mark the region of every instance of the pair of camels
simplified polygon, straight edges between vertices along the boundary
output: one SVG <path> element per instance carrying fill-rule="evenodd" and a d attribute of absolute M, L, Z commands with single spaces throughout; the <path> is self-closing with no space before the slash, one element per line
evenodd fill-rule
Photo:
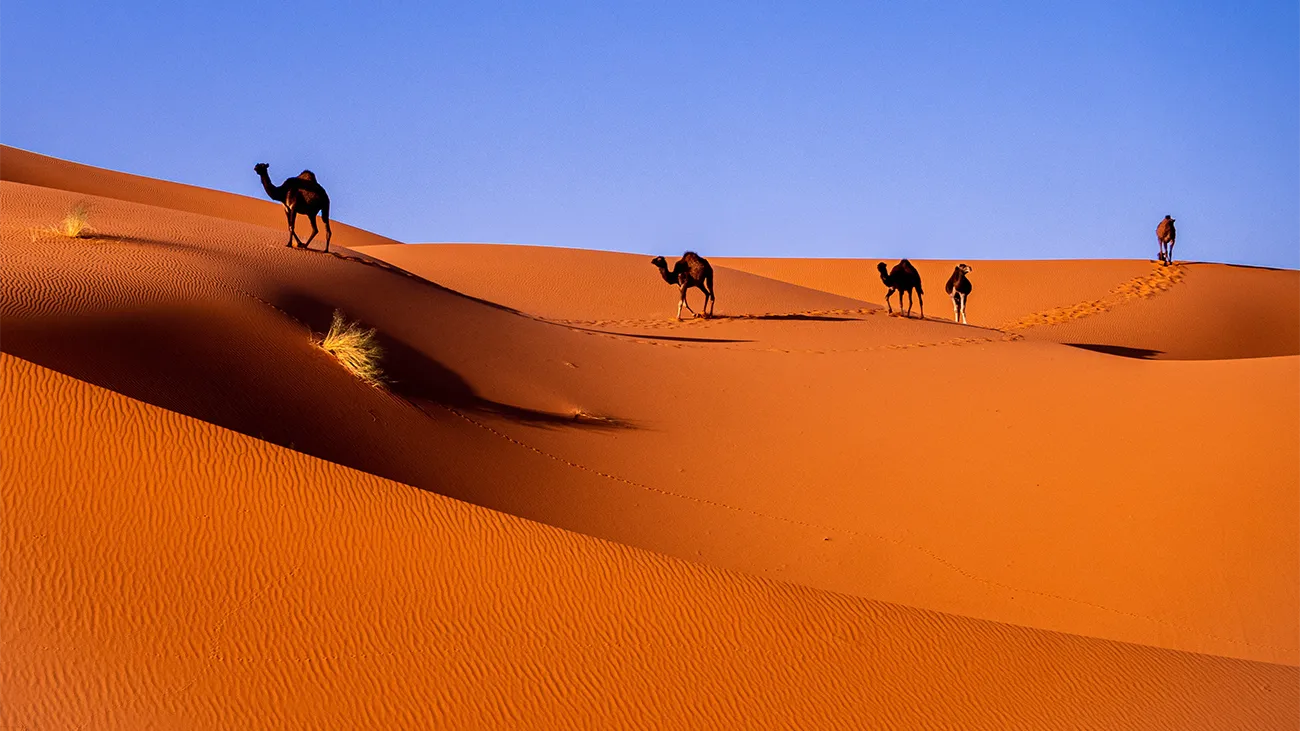
<path fill-rule="evenodd" d="M 890 296 L 898 292 L 900 313 L 909 318 L 912 304 L 912 291 L 915 290 L 920 309 L 920 317 L 924 319 L 922 282 L 919 273 L 909 260 L 903 258 L 891 271 L 884 262 L 880 262 L 877 267 L 882 281 L 888 289 L 885 298 L 889 313 L 893 314 Z M 952 298 L 954 306 L 954 321 L 968 325 L 966 315 L 966 300 L 974 288 L 967 276 L 973 269 L 968 265 L 962 262 L 956 266 L 945 285 L 945 292 Z M 905 312 L 903 308 L 903 295 L 906 291 L 908 298 L 908 304 Z"/>

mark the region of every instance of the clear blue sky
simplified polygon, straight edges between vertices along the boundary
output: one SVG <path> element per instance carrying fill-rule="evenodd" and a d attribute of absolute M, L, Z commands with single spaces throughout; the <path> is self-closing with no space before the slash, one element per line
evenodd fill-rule
<path fill-rule="evenodd" d="M 1300 267 L 1300 13 L 1296 2 L 787 2 L 490 3 L 64 2 L 57 0 L 5 0 L 0 15 L 0 142 L 94 165 L 259 196 L 253 163 L 270 162 L 276 179 L 311 167 L 331 194 L 336 218 L 406 241 L 495 241 L 673 254 L 692 247 L 707 255 L 1002 258 L 1152 257 L 1155 225 L 1166 212 L 1179 219 L 1179 258 Z"/>

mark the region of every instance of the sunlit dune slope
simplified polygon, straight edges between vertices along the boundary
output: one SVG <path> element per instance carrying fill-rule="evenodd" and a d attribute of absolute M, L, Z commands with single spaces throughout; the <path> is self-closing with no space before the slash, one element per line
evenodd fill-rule
<path fill-rule="evenodd" d="M 119 172 L 58 159 L 7 146 L 0 146 L 0 180 L 44 187 L 218 217 L 225 219 L 275 228 L 283 232 L 283 241 L 287 241 L 287 224 L 281 203 Z M 333 236 L 331 246 L 387 245 L 395 241 L 336 221 L 332 223 Z M 251 159 L 247 164 L 249 191 L 261 191 L 260 184 L 252 168 L 257 161 Z M 270 176 L 277 184 L 298 171 L 273 171 Z M 301 216 L 298 222 L 300 234 L 305 240 L 310 231 L 310 224 Z M 324 225 L 314 246 L 324 248 Z M 339 215 L 338 204 L 335 200 L 333 214 Z"/>
<path fill-rule="evenodd" d="M 121 396 L 12 357 L 0 356 L 4 410 L 0 438 L 4 531 L 0 532 L 1 725 L 18 728 L 644 727 L 1285 729 L 1297 723 L 1300 677 L 1297 668 L 1170 651 L 1015 627 L 837 595 L 699 566 L 540 525 L 389 482 Z"/>
<path fill-rule="evenodd" d="M 588 323 L 644 325 L 674 317 L 680 297 L 677 287 L 664 281 L 648 255 L 533 246 L 481 244 L 397 245 L 366 247 L 364 253 L 463 292 L 550 319 Z M 727 316 L 802 313 L 875 308 L 861 301 L 715 266 L 716 316 Z M 705 296 L 696 288 L 688 292 L 688 305 L 699 310 Z M 670 268 L 682 252 L 667 255 Z"/>
<path fill-rule="evenodd" d="M 1227 359 L 1300 354 L 1300 272 L 1202 263 L 1182 263 L 1166 269 L 1145 261 L 1115 260 L 972 261 L 971 281 L 975 288 L 968 302 L 968 321 L 973 325 L 1005 329 L 1028 338 L 1078 345 L 1113 354 L 1153 359 Z M 878 304 L 886 293 L 872 260 L 717 258 L 725 266 Z M 949 319 L 953 316 L 952 304 L 942 289 L 957 261 L 914 260 L 926 288 L 927 316 Z"/>

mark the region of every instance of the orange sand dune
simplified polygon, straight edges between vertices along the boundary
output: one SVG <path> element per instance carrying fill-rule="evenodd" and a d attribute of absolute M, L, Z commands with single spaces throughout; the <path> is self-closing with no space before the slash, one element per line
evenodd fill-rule
<path fill-rule="evenodd" d="M 266 551 L 369 558 L 372 573 L 354 590 L 380 604 L 340 602 L 312 632 L 376 620 L 372 607 L 410 606 L 416 597 L 455 601 L 439 588 L 408 594 L 411 561 L 428 561 L 429 550 L 396 560 L 389 554 L 433 540 L 417 514 L 448 497 L 699 564 L 698 572 L 796 597 L 821 597 L 837 608 L 872 599 L 907 605 L 943 624 L 989 619 L 1027 639 L 994 651 L 1008 693 L 1037 699 L 1060 670 L 1025 648 L 1062 632 L 1161 648 L 1277 663 L 1290 700 L 1223 702 L 1216 717 L 1196 706 L 1188 720 L 1291 723 L 1300 631 L 1300 530 L 1293 510 L 1300 497 L 1300 357 L 1148 362 L 1040 341 L 1029 334 L 1070 323 L 1010 331 L 889 317 L 862 301 L 720 269 L 718 319 L 672 322 L 675 294 L 643 260 L 581 251 L 490 247 L 365 247 L 367 255 L 404 256 L 410 273 L 364 258 L 285 249 L 276 228 L 249 224 L 217 205 L 201 214 L 5 181 L 0 184 L 0 350 L 64 375 L 51 377 L 177 419 L 188 416 L 239 434 L 195 437 L 232 461 L 270 449 L 278 465 L 287 450 L 334 463 L 306 488 L 257 456 L 269 485 L 292 484 L 229 523 L 278 515 Z M 15 473 L 44 495 L 56 467 L 103 476 L 95 460 L 127 450 L 132 471 L 123 484 L 159 484 L 200 501 L 223 479 L 172 451 L 106 437 L 81 467 L 74 457 L 112 427 L 104 424 L 61 452 L 41 446 Z M 402 509 L 383 509 L 375 534 L 410 535 L 382 551 L 360 532 L 337 538 L 292 510 L 325 510 L 359 478 L 344 467 L 413 486 Z M 388 387 L 361 385 L 310 343 L 337 309 L 379 332 Z M 1074 657 L 1083 678 L 1116 661 L 1097 687 L 1152 675 L 1147 684 L 1102 691 L 1150 702 L 1209 696 L 1185 674 L 1105 650 L 1105 663 Z M 1106 299 L 1151 265 L 1131 271 L 1074 261 L 1080 286 L 1070 297 L 1026 291 L 1007 319 Z M 920 691 L 951 725 L 999 726 L 971 707 L 970 688 L 935 682 Z M 262 674 L 237 693 L 197 691 L 208 713 L 230 712 L 224 696 L 255 710 L 289 686 Z M 379 687 L 412 682 L 410 673 L 387 674 L 345 652 L 306 662 L 317 676 L 352 668 Z M 72 240 L 42 231 L 81 198 L 92 201 L 99 238 Z M 574 265 L 612 271 L 610 292 L 595 284 L 571 301 L 546 273 Z M 804 646 L 745 644 L 731 633 L 731 655 L 796 669 Z M 49 420 L 88 419 L 104 410 L 84 395 L 46 406 L 22 411 Z M 877 707 L 837 684 L 830 664 L 795 693 Z M 542 632 L 519 679 L 565 677 Z M 208 502 L 156 515 L 189 515 L 182 530 L 206 536 L 214 506 L 232 501 L 218 490 Z M 443 650 L 383 621 L 367 647 Z M 109 536 L 113 511 L 90 511 L 63 529 L 79 536 Z M 540 560 L 529 551 L 572 553 L 588 539 L 555 532 L 567 543 L 503 553 L 502 565 Z M 184 575 L 205 558 L 179 551 L 150 554 L 154 570 Z M 602 622 L 642 627 L 624 605 L 587 595 Z M 1094 724 L 1055 700 L 1025 713 L 1064 709 L 1025 726 Z M 617 578 L 605 564 L 583 566 L 619 585 L 661 595 L 660 579 Z M 656 619 L 660 633 L 696 646 L 693 614 L 680 626 Z M 10 547 L 17 571 L 39 575 L 41 564 L 29 550 Z M 493 687 L 497 704 L 531 703 L 517 684 Z M 769 611 L 750 589 L 736 589 L 737 613 Z M 279 596 L 287 580 L 257 583 L 251 603 Z M 47 595 L 15 600 L 24 612 L 55 612 Z M 242 647 L 263 648 L 279 635 L 254 626 Z M 247 556 L 245 570 L 264 580 L 283 575 Z M 129 648 L 111 656 L 155 667 L 169 656 L 136 657 Z M 490 302 L 502 279 L 518 283 L 506 302 Z M 1144 301 L 1155 303 L 1194 282 L 1190 276 Z M 47 658 L 38 673 L 66 674 L 70 667 Z M 739 677 L 724 673 L 710 686 L 715 697 Z M 315 646 L 340 647 L 310 634 L 293 657 Z M 1177 325 L 1193 329 L 1206 320 L 1188 311 Z M 396 699 L 383 713 L 407 713 L 410 706 Z M 197 685 L 164 696 L 171 705 Z M 457 557 L 477 552 L 438 544 Z M 353 700 L 377 704 L 375 689 Z M 230 546 L 223 567 L 242 560 Z M 313 586 L 332 581 L 325 567 Z M 1257 680 L 1243 669 L 1233 682 Z"/>
<path fill-rule="evenodd" d="M 1300 271 L 1274 270 L 1217 264 L 1185 263 L 1166 268 L 1144 261 L 1101 260 L 1097 261 L 974 261 L 970 278 L 975 287 L 968 303 L 968 321 L 973 325 L 1000 328 L 1036 339 L 1073 344 L 1115 354 L 1154 359 L 1222 359 L 1300 354 Z M 886 292 L 871 260 L 718 258 L 718 262 L 732 268 L 870 302 L 880 302 Z M 929 317 L 951 318 L 954 311 L 942 288 L 957 262 L 916 260 L 930 301 Z"/>
<path fill-rule="evenodd" d="M 0 145 L 0 180 L 33 185 L 96 196 L 209 215 L 219 215 L 225 219 L 275 228 L 287 238 L 287 225 L 282 206 L 276 202 L 103 169 L 46 156 L 16 148 Z M 393 244 L 393 240 L 344 224 L 332 221 L 333 236 L 330 247 Z M 247 161 L 250 191 L 261 189 L 252 167 L 255 161 Z M 278 182 L 297 173 L 285 170 L 271 173 L 272 179 Z M 311 229 L 305 220 L 299 220 L 300 234 L 305 238 Z M 321 249 L 324 245 L 324 225 L 317 239 L 311 244 Z"/>
<path fill-rule="evenodd" d="M 973 267 L 970 277 L 974 288 L 968 304 L 968 320 L 971 325 L 997 327 L 1029 314 L 1088 300 L 1130 279 L 1144 274 L 1151 268 L 1147 262 L 1112 260 L 1037 261 L 971 261 L 967 263 Z M 877 268 L 878 259 L 800 259 L 735 257 L 718 258 L 718 262 L 728 267 L 803 286 L 882 305 L 886 289 L 881 282 Z M 944 286 L 957 261 L 914 259 L 914 263 L 922 278 L 928 317 L 951 320 L 953 316 L 952 304 L 944 292 Z M 898 260 L 891 259 L 886 263 L 892 267 Z"/>
<path fill-rule="evenodd" d="M 1300 678 L 1296 668 L 1169 651 L 1014 627 L 830 594 L 698 566 L 544 526 L 414 490 L 141 403 L 10 357 L 0 356 L 6 418 L 0 423 L 5 529 L 0 540 L 4 658 L 0 666 L 1 724 L 17 728 L 644 727 L 816 727 L 1254 729 L 1295 727 Z"/>
<path fill-rule="evenodd" d="M 482 244 L 398 245 L 366 247 L 364 253 L 459 291 L 549 319 L 581 323 L 640 326 L 655 325 L 675 316 L 680 296 L 677 287 L 664 281 L 650 262 L 653 256 L 549 247 Z M 718 299 L 714 314 L 723 317 L 876 309 L 859 300 L 818 291 L 737 271 L 718 268 L 715 263 L 715 289 Z M 699 311 L 705 296 L 694 288 L 688 292 L 688 305 Z M 670 267 L 683 252 L 668 252 Z"/>

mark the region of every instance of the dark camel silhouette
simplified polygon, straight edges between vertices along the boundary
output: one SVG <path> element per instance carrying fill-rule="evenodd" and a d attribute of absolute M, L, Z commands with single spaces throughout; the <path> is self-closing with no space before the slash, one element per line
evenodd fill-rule
<path fill-rule="evenodd" d="M 912 302 L 912 290 L 914 289 L 920 305 L 920 317 L 924 320 L 923 293 L 920 275 L 910 262 L 906 259 L 902 259 L 891 271 L 883 261 L 878 264 L 878 268 L 882 282 L 889 288 L 885 297 L 889 313 L 893 314 L 889 298 L 897 290 L 900 306 L 900 312 L 909 318 Z M 902 296 L 905 291 L 908 295 L 908 304 L 906 313 L 903 312 Z"/>
<path fill-rule="evenodd" d="M 676 317 L 679 321 L 681 310 L 684 305 L 693 315 L 697 315 L 687 302 L 687 290 L 693 287 L 700 289 L 705 295 L 705 301 L 700 314 L 706 317 L 712 317 L 715 300 L 713 285 L 713 270 L 707 261 L 694 252 L 687 251 L 683 256 L 669 271 L 665 258 L 661 256 L 656 257 L 650 261 L 660 270 L 660 274 L 666 282 L 679 286 L 681 297 Z"/>
<path fill-rule="evenodd" d="M 274 186 L 268 176 L 268 163 L 258 163 L 254 168 L 258 175 L 268 196 L 272 199 L 282 203 L 286 214 L 289 231 L 289 240 L 286 246 L 293 247 L 295 240 L 305 249 L 318 233 L 316 217 L 319 212 L 325 225 L 326 235 L 325 252 L 329 251 L 330 240 L 332 235 L 329 218 L 329 199 L 323 187 L 319 185 L 314 174 L 309 170 L 305 170 L 296 177 L 286 179 L 281 186 Z M 297 214 L 308 216 L 312 231 L 306 242 L 302 242 L 294 231 Z"/>
<path fill-rule="evenodd" d="M 952 297 L 954 305 L 954 320 L 963 324 L 967 324 L 966 317 L 966 301 L 973 288 L 971 283 L 965 275 L 972 271 L 971 267 L 963 263 L 956 266 L 953 273 L 945 285 L 945 292 Z"/>
<path fill-rule="evenodd" d="M 1156 231 L 1157 237 L 1160 247 L 1159 260 L 1165 265 L 1172 264 L 1172 253 L 1176 237 L 1175 220 L 1171 216 L 1167 215 L 1158 225 Z"/>

